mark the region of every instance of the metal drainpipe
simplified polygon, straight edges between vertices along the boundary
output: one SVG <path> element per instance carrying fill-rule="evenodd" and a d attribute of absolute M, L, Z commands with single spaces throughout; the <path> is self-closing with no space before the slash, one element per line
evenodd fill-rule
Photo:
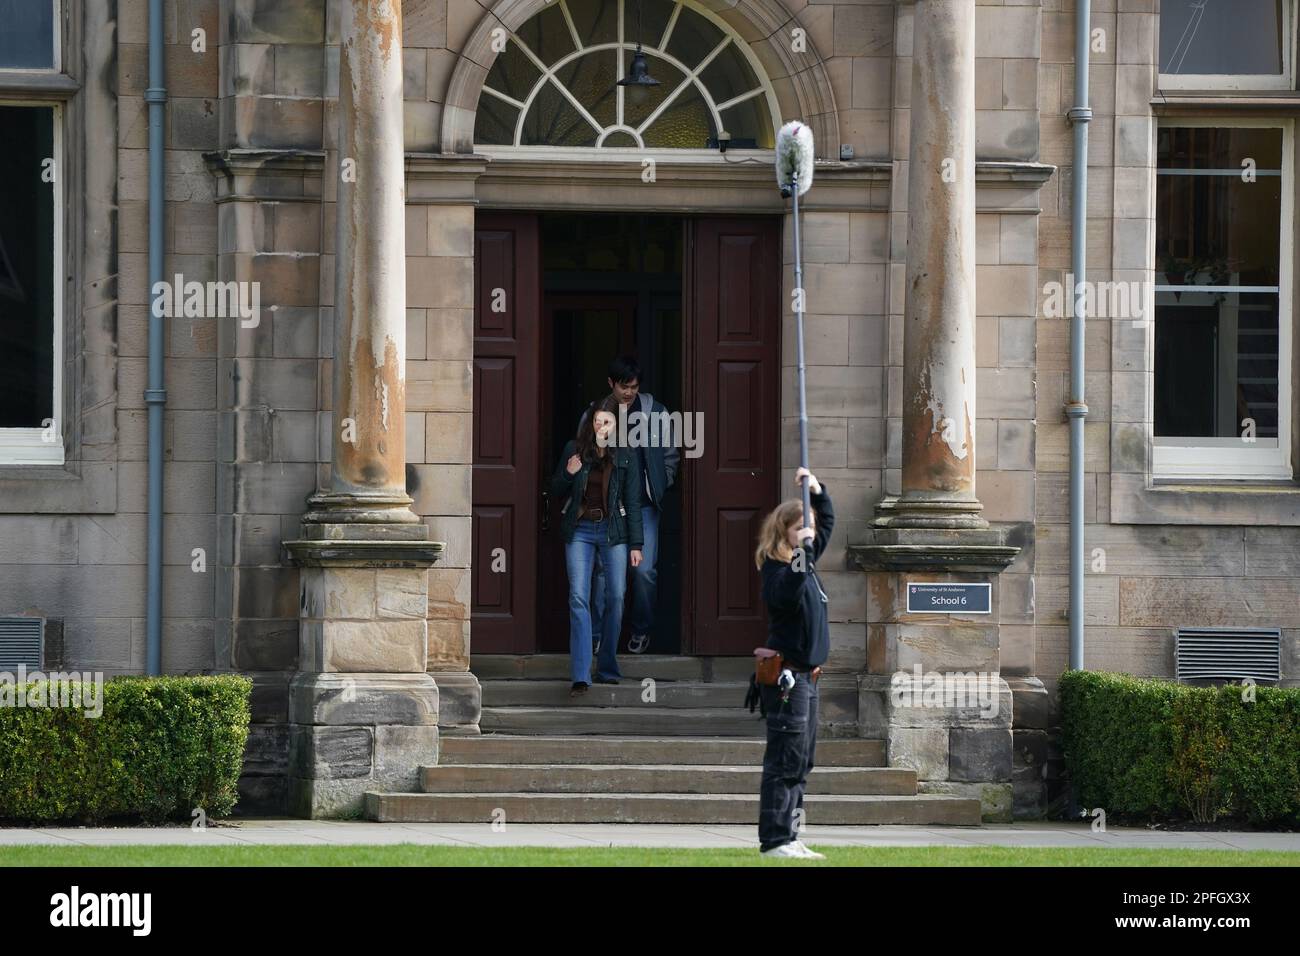
<path fill-rule="evenodd" d="M 151 307 L 149 321 L 148 366 L 148 386 L 144 394 L 148 412 L 147 523 L 147 586 L 146 599 L 147 673 L 153 677 L 161 673 L 163 464 L 163 411 L 166 399 L 164 384 L 164 319 Z M 148 107 L 149 142 L 148 147 L 149 178 L 148 229 L 150 294 L 164 278 L 164 110 L 167 97 L 164 85 L 163 0 L 149 0 L 149 82 L 144 97 Z"/>
<path fill-rule="evenodd" d="M 1069 634 L 1070 669 L 1084 669 L 1084 496 L 1085 422 L 1088 411 L 1084 396 L 1085 340 L 1085 298 L 1083 293 L 1086 264 L 1088 125 L 1092 117 L 1088 96 L 1090 37 L 1090 0 L 1076 0 L 1075 85 L 1075 104 L 1066 115 L 1073 125 L 1072 246 L 1073 314 L 1071 319 L 1070 386 L 1065 412 L 1069 419 L 1070 460 L 1069 487 L 1070 561 Z"/>

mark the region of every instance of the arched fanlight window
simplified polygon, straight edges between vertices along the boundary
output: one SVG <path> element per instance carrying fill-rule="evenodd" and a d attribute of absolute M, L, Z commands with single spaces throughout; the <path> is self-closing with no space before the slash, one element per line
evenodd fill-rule
<path fill-rule="evenodd" d="M 719 130 L 729 134 L 731 148 L 772 148 L 774 137 L 775 98 L 762 80 L 742 40 L 681 0 L 642 0 L 639 31 L 637 0 L 556 0 L 510 35 L 487 77 L 478 106 L 474 141 L 484 145 L 664 148 L 704 148 L 716 146 Z M 616 85 L 625 76 L 639 39 L 650 71 L 659 86 L 632 88 Z"/>

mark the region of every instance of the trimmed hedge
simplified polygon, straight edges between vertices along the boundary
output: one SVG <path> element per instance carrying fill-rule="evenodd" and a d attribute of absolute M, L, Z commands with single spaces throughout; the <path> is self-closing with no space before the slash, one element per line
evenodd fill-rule
<path fill-rule="evenodd" d="M 116 818 L 132 818 L 154 823 L 170 819 L 190 820 L 195 808 L 212 817 L 226 815 L 234 808 L 249 723 L 250 679 L 233 675 L 212 676 L 128 677 L 113 678 L 103 684 L 102 715 L 86 716 L 86 707 L 0 707 L 0 819 L 19 821 L 73 821 L 93 823 Z M 72 682 L 49 683 L 49 693 Z"/>
<path fill-rule="evenodd" d="M 1067 670 L 1059 684 L 1065 763 L 1082 807 L 1102 807 L 1108 816 L 1143 820 L 1186 819 L 1207 824 L 1223 818 L 1264 825 L 1300 825 L 1300 689 L 1253 687 L 1254 701 L 1247 700 L 1243 686 L 1199 687 L 1109 673 Z"/>

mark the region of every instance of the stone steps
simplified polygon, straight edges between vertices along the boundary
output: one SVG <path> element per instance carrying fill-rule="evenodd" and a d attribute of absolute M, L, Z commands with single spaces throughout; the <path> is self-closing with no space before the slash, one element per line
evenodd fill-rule
<path fill-rule="evenodd" d="M 757 793 L 761 783 L 762 767 L 749 766 L 648 764 L 585 764 L 471 765 L 442 764 L 421 769 L 421 788 L 424 793 L 455 794 L 498 792 L 507 793 L 554 793 L 729 794 Z M 917 791 L 916 773 L 909 769 L 837 767 L 817 768 L 810 774 L 807 792 L 811 795 L 914 795 Z"/>
<path fill-rule="evenodd" d="M 421 793 L 366 793 L 366 817 L 382 822 L 483 823 L 536 823 L 717 824 L 758 825 L 759 798 L 756 792 L 745 794 L 607 793 L 501 793 L 443 794 Z M 805 798 L 806 826 L 848 825 L 980 825 L 979 800 L 948 796 L 810 795 Z"/>
<path fill-rule="evenodd" d="M 479 726 L 485 734 L 490 732 L 529 735 L 601 735 L 676 736 L 765 737 L 765 723 L 761 717 L 737 706 L 725 710 L 718 708 L 675 708 L 651 705 L 638 707 L 575 706 L 571 707 L 483 707 Z"/>
<path fill-rule="evenodd" d="M 440 742 L 439 759 L 442 764 L 546 764 L 591 764 L 610 765 L 633 764 L 760 766 L 765 746 L 763 738 L 674 736 L 670 737 L 558 736 L 514 735 L 491 733 L 475 737 L 443 737 Z M 858 738 L 818 739 L 816 754 L 817 767 L 881 768 L 886 765 L 884 741 Z"/>
<path fill-rule="evenodd" d="M 762 718 L 742 708 L 749 661 L 740 680 L 693 658 L 642 658 L 623 668 L 629 679 L 641 670 L 656 678 L 654 703 L 643 701 L 641 681 L 630 679 L 619 685 L 593 685 L 585 697 L 568 698 L 567 657 L 555 654 L 552 660 L 498 657 L 483 681 L 482 736 L 444 736 L 439 743 L 438 765 L 421 768 L 419 793 L 366 794 L 366 815 L 378 821 L 452 823 L 547 823 L 736 824 L 756 827 L 766 726 Z M 821 734 L 804 806 L 810 825 L 980 825 L 980 800 L 944 794 L 919 794 L 914 770 L 887 767 L 884 741 Z M 823 680 L 823 717 L 831 730 L 839 723 L 856 729 L 856 685 L 839 686 Z M 559 677 L 547 672 L 559 666 Z"/>
<path fill-rule="evenodd" d="M 619 667 L 625 679 L 639 681 L 647 677 L 662 681 L 722 681 L 747 683 L 754 666 L 752 657 L 695 657 L 672 655 L 643 655 L 619 654 Z M 565 654 L 498 655 L 477 655 L 472 658 L 470 670 L 482 681 L 510 680 L 570 680 L 569 656 Z"/>
<path fill-rule="evenodd" d="M 734 710 L 739 713 L 749 713 L 742 709 L 749 683 L 733 682 L 675 681 L 655 678 L 653 684 L 644 685 L 638 680 L 626 680 L 618 685 L 593 683 L 585 694 L 573 698 L 569 697 L 571 682 L 567 680 L 481 680 L 482 704 L 484 708 L 525 707 L 713 708 Z"/>

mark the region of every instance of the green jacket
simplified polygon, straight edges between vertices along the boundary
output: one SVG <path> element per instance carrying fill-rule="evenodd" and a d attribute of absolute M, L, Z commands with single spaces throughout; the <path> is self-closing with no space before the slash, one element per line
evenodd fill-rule
<path fill-rule="evenodd" d="M 614 454 L 614 463 L 608 487 L 608 544 L 628 544 L 632 550 L 641 549 L 644 540 L 641 515 L 643 482 L 638 456 L 634 449 L 606 448 L 606 454 Z M 562 510 L 562 532 L 566 544 L 572 542 L 592 463 L 584 462 L 578 473 L 569 476 L 566 467 L 569 458 L 576 453 L 576 441 L 570 440 L 563 450 L 559 464 L 551 480 L 551 494 L 564 499 Z"/>

